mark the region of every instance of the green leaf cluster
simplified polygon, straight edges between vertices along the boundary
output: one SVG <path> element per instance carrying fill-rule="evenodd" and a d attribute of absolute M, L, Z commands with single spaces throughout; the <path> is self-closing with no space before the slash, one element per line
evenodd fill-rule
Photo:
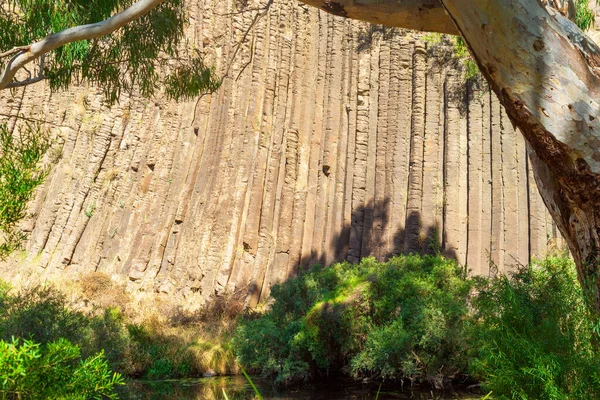
<path fill-rule="evenodd" d="M 240 322 L 233 344 L 242 367 L 273 376 L 281 383 L 291 383 L 340 373 L 359 378 L 429 382 L 438 388 L 454 378 L 477 380 L 497 399 L 600 399 L 600 360 L 598 319 L 586 306 L 572 260 L 566 256 L 554 256 L 492 279 L 465 278 L 464 271 L 453 262 L 438 256 L 411 256 L 396 257 L 384 264 L 368 258 L 355 265 L 345 263 L 322 269 L 317 267 L 275 287 L 272 293 L 275 301 L 266 313 L 248 316 Z"/>
<path fill-rule="evenodd" d="M 122 93 L 131 93 L 136 87 L 144 97 L 151 97 L 159 87 L 164 87 L 169 96 L 175 98 L 191 97 L 209 91 L 215 91 L 220 85 L 211 68 L 204 66 L 201 55 L 188 53 L 184 41 L 184 27 L 187 17 L 184 0 L 166 0 L 150 12 L 109 35 L 95 39 L 70 43 L 59 48 L 45 57 L 43 74 L 47 77 L 53 90 L 64 89 L 75 83 L 86 80 L 102 88 L 107 102 L 111 104 L 117 101 Z M 73 27 L 102 21 L 134 4 L 136 0 L 7 0 L 0 9 L 0 49 L 9 50 L 15 47 L 28 45 L 49 35 Z"/>
<path fill-rule="evenodd" d="M 422 39 L 430 46 L 439 46 L 451 42 L 456 60 L 459 61 L 459 66 L 463 73 L 465 79 L 468 81 L 475 79 L 480 76 L 480 72 L 478 66 L 471 56 L 466 44 L 463 38 L 459 36 L 450 38 L 448 35 L 444 35 L 437 33 L 429 33 L 422 36 Z M 576 11 L 575 24 L 584 31 L 588 30 L 593 26 L 595 19 L 595 14 L 589 7 L 589 0 L 576 0 Z"/>
<path fill-rule="evenodd" d="M 8 342 L 15 338 L 30 340 L 43 346 L 64 339 L 80 347 L 82 358 L 93 357 L 101 351 L 112 369 L 126 376 L 141 377 L 148 379 L 164 379 L 183 378 L 200 375 L 207 367 L 197 360 L 215 352 L 214 345 L 166 333 L 154 322 L 139 324 L 130 323 L 118 308 L 108 308 L 95 315 L 73 310 L 62 293 L 52 286 L 34 286 L 12 294 L 10 286 L 0 282 L 0 339 Z M 211 368 L 217 371 L 222 371 L 221 363 L 236 364 L 225 345 L 223 351 L 213 357 Z"/>
<path fill-rule="evenodd" d="M 589 30 L 593 26 L 595 19 L 595 14 L 589 7 L 589 0 L 576 0 L 576 11 L 575 22 L 578 27 L 584 31 Z"/>
<path fill-rule="evenodd" d="M 414 381 L 451 379 L 467 368 L 465 331 L 464 326 L 468 312 L 467 298 L 471 289 L 471 284 L 454 262 L 439 256 L 397 256 L 386 263 L 380 263 L 370 257 L 355 265 L 343 262 L 324 269 L 316 268 L 273 288 L 272 295 L 275 301 L 270 311 L 260 318 L 242 321 L 233 342 L 241 364 L 253 370 L 277 377 L 277 382 L 288 383 L 341 372 L 357 377 L 377 377 L 387 379 L 409 379 Z"/>
<path fill-rule="evenodd" d="M 485 390 L 490 390 L 501 399 L 600 399 L 600 354 L 598 348 L 597 319 L 586 306 L 572 261 L 566 257 L 550 257 L 529 267 L 521 268 L 511 275 L 498 277 L 481 286 L 479 295 L 474 303 L 478 329 L 474 330 L 473 341 L 479 345 L 471 365 L 473 373 L 484 382 Z"/>
<path fill-rule="evenodd" d="M 21 340 L 13 338 L 11 342 L 0 341 L 0 398 L 7 399 L 34 398 L 39 399 L 115 399 L 114 386 L 124 384 L 122 377 L 116 373 L 112 373 L 102 352 L 86 359 L 81 358 L 79 348 L 63 338 L 43 345 L 27 340 Z"/>
<path fill-rule="evenodd" d="M 38 128 L 31 126 L 23 126 L 19 134 L 15 136 L 6 124 L 0 124 L 0 131 L 0 259 L 4 258 L 20 247 L 24 239 L 24 235 L 17 225 L 26 215 L 27 202 L 32 198 L 35 188 L 42 183 L 48 172 L 39 165 L 51 142 Z"/>

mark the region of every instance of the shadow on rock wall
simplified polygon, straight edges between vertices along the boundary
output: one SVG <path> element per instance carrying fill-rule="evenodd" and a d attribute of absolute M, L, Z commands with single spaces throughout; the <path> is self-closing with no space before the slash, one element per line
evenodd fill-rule
<path fill-rule="evenodd" d="M 351 214 L 350 223 L 346 223 L 329 242 L 325 243 L 321 252 L 313 251 L 308 257 L 303 257 L 300 264 L 293 267 L 284 280 L 294 276 L 300 271 L 305 270 L 316 264 L 326 267 L 337 262 L 348 261 L 356 264 L 363 258 L 372 256 L 381 261 L 386 261 L 394 255 L 415 253 L 420 254 L 434 254 L 439 253 L 449 258 L 458 259 L 455 250 L 444 248 L 443 229 L 441 221 L 430 225 L 425 225 L 420 212 L 412 212 L 405 216 L 399 221 L 391 217 L 392 211 L 391 199 L 387 198 L 382 201 L 370 201 L 366 204 L 356 208 Z M 255 280 L 249 284 L 247 302 L 252 307 L 261 302 L 266 301 L 270 293 L 269 287 L 278 282 L 259 282 Z"/>

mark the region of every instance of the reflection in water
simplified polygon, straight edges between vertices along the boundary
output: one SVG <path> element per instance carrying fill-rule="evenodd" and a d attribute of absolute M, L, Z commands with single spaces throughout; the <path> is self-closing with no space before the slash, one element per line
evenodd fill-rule
<path fill-rule="evenodd" d="M 248 400 L 254 398 L 253 390 L 246 380 L 240 376 L 235 377 L 221 377 L 186 380 L 180 380 L 153 382 L 130 382 L 120 394 L 122 399 L 141 400 L 159 399 L 224 400 L 223 388 L 230 400 Z M 378 384 L 363 384 L 345 381 L 328 381 L 323 383 L 307 385 L 299 388 L 279 390 L 273 386 L 271 381 L 257 378 L 255 382 L 265 400 L 362 400 L 375 399 L 378 388 Z M 404 391 L 398 386 L 383 386 L 378 399 L 411 399 L 415 400 L 436 399 L 474 399 L 482 397 L 473 394 L 463 393 L 444 393 L 413 389 L 404 387 Z"/>

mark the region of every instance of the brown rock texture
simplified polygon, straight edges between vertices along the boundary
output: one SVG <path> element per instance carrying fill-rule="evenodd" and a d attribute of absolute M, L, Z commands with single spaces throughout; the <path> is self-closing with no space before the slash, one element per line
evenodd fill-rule
<path fill-rule="evenodd" d="M 189 40 L 207 53 L 225 79 L 217 92 L 186 103 L 126 96 L 114 108 L 105 107 L 97 89 L 83 85 L 64 93 L 52 93 L 43 85 L 1 95 L 0 112 L 12 127 L 24 120 L 44 122 L 57 138 L 52 153 L 59 159 L 31 205 L 32 217 L 22 225 L 31 237 L 24 251 L 1 265 L 4 276 L 73 277 L 93 271 L 104 272 L 127 281 L 130 289 L 178 296 L 199 305 L 212 296 L 230 289 L 246 293 L 249 306 L 265 300 L 271 286 L 313 263 L 329 264 L 341 260 L 356 261 L 371 254 L 381 260 L 400 252 L 432 253 L 439 250 L 481 275 L 508 268 L 563 244 L 533 182 L 523 141 L 489 89 L 466 84 L 443 55 L 417 34 L 377 27 L 325 14 L 290 0 L 275 0 L 268 13 L 250 27 L 263 3 L 249 1 L 242 13 L 235 1 L 201 0 L 190 3 Z"/>

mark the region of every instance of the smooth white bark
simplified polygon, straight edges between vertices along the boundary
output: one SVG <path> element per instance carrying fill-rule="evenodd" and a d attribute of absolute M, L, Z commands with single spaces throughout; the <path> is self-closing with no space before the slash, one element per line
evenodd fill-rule
<path fill-rule="evenodd" d="M 572 159 L 585 161 L 593 173 L 600 173 L 600 48 L 564 16 L 554 10 L 541 6 L 539 2 L 528 0 L 442 0 L 472 51 L 482 70 L 507 108 L 518 107 L 521 115 L 530 114 L 527 120 L 515 114 L 516 122 L 524 130 L 533 123 L 570 148 L 569 152 Z"/>
<path fill-rule="evenodd" d="M 577 265 L 579 279 L 589 300 L 600 314 L 600 58 L 600 48 L 566 17 L 536 1 L 526 0 L 441 0 L 473 53 L 482 72 L 526 140 L 537 184 L 545 204 L 568 244 Z"/>
<path fill-rule="evenodd" d="M 305 3 L 336 15 L 384 25 L 416 30 L 453 34 L 458 34 L 453 22 L 448 16 L 439 0 L 339 0 L 335 1 L 325 0 L 300 0 Z"/>
<path fill-rule="evenodd" d="M 114 32 L 128 23 L 137 19 L 146 14 L 165 1 L 163 0 L 140 0 L 130 7 L 103 21 L 91 24 L 74 27 L 51 35 L 22 49 L 18 49 L 8 62 L 4 70 L 0 76 L 0 90 L 10 87 L 17 72 L 25 66 L 43 55 L 68 43 L 84 40 L 93 39 Z"/>

